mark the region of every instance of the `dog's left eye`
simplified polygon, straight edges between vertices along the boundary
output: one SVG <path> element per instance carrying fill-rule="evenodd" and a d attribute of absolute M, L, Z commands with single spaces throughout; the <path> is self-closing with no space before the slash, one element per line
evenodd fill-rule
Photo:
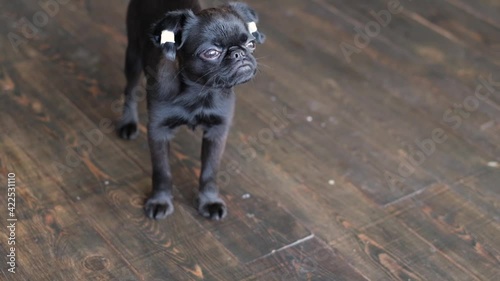
<path fill-rule="evenodd" d="M 204 59 L 211 60 L 217 59 L 221 54 L 221 52 L 217 50 L 213 49 L 209 49 L 201 54 L 201 55 Z"/>
<path fill-rule="evenodd" d="M 253 41 L 249 41 L 246 45 L 246 47 L 251 48 L 249 49 L 254 49 L 256 48 L 256 44 L 255 40 L 251 40 Z"/>

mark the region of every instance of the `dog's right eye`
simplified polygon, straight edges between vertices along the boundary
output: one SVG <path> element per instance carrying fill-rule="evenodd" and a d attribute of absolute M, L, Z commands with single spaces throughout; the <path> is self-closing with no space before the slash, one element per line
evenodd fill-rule
<path fill-rule="evenodd" d="M 202 58 L 206 59 L 207 60 L 213 60 L 218 58 L 221 54 L 221 52 L 217 50 L 213 49 L 209 49 L 201 54 Z"/>

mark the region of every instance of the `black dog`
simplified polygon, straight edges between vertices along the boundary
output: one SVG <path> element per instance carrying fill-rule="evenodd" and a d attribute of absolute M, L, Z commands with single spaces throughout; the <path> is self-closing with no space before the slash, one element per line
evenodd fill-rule
<path fill-rule="evenodd" d="M 204 216 L 214 220 L 221 220 L 227 213 L 224 201 L 220 198 L 216 181 L 218 167 L 223 153 L 234 109 L 235 98 L 233 90 L 234 86 L 251 80 L 256 72 L 257 63 L 252 54 L 257 43 L 263 43 L 264 35 L 257 31 L 256 24 L 258 19 L 255 11 L 243 3 L 231 3 L 220 7 L 201 10 L 198 1 L 180 0 L 132 0 L 129 5 L 127 16 L 128 46 L 126 52 L 126 61 L 125 72 L 127 80 L 123 115 L 118 128 L 120 136 L 125 139 L 134 139 L 138 133 L 137 97 L 134 93 L 139 84 L 142 70 L 147 78 L 147 100 L 149 117 L 148 130 L 148 137 L 153 169 L 152 182 L 153 192 L 145 204 L 145 210 L 148 217 L 161 220 L 173 212 L 172 194 L 172 182 L 168 156 L 169 152 L 169 143 L 178 127 L 184 125 L 191 127 L 201 126 L 204 130 L 201 159 L 202 167 L 199 183 L 198 210 Z"/>

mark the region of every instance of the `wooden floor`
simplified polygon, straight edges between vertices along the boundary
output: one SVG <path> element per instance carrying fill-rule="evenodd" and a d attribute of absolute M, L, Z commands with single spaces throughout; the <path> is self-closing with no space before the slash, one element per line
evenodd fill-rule
<path fill-rule="evenodd" d="M 151 169 L 145 131 L 146 113 L 142 102 L 142 123 L 140 139 L 130 142 L 119 140 L 110 124 L 117 118 L 124 86 L 123 64 L 126 41 L 124 23 L 126 0 L 70 0 L 53 8 L 49 16 L 35 0 L 0 0 L 0 177 L 2 189 L 0 197 L 2 227 L 0 280 L 143 280 L 148 281 L 171 280 L 399 280 L 403 281 L 500 280 L 500 53 L 500 2 L 496 0 L 447 0 L 419 1 L 401 0 L 399 10 L 388 11 L 388 0 L 247 0 L 261 15 L 260 29 L 267 35 L 267 42 L 257 49 L 261 69 L 256 80 L 238 88 L 238 104 L 219 179 L 223 195 L 229 206 L 229 216 L 221 223 L 210 222 L 199 216 L 193 206 L 200 166 L 200 132 L 180 131 L 172 146 L 176 212 L 164 222 L 146 219 L 141 206 L 150 189 Z M 7 190 L 7 173 L 16 174 L 16 274 L 8 273 Z M 367 29 L 371 36 L 359 36 L 357 30 Z M 373 13 L 389 23 L 377 24 Z"/>

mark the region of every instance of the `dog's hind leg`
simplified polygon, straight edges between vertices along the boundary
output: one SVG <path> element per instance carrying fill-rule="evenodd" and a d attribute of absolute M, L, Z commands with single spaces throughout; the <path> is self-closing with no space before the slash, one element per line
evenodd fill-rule
<path fill-rule="evenodd" d="M 125 98 L 122 116 L 118 126 L 118 132 L 120 137 L 124 139 L 134 139 L 138 134 L 138 123 L 137 100 L 140 94 L 140 87 L 139 87 L 142 71 L 141 52 L 139 44 L 130 41 L 126 51 L 125 68 L 125 73 L 127 82 L 126 87 L 124 92 Z"/>

